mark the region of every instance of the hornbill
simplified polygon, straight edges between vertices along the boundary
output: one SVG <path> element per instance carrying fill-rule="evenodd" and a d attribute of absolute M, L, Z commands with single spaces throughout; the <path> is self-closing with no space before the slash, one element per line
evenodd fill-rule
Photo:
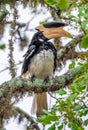
<path fill-rule="evenodd" d="M 30 45 L 29 43 L 28 49 L 25 55 L 24 56 L 24 60 L 22 68 L 22 78 L 24 79 L 30 77 L 33 81 L 34 77 L 40 79 L 44 80 L 46 83 L 51 75 L 52 77 L 54 73 L 56 68 L 57 53 L 56 49 L 53 44 L 48 40 L 53 38 L 68 37 L 69 35 L 69 33 L 62 28 L 67 25 L 65 23 L 55 22 L 50 22 L 36 27 L 37 32 L 34 35 L 32 39 Z M 47 97 L 46 92 L 42 92 L 44 93 L 35 93 L 34 96 L 32 107 L 32 112 L 37 114 L 36 115 L 38 116 L 43 114 L 43 109 L 48 109 L 47 102 Z"/>

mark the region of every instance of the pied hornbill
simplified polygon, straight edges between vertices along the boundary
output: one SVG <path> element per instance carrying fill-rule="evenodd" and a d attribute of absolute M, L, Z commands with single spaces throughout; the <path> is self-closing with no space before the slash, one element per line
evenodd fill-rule
<path fill-rule="evenodd" d="M 69 33 L 62 28 L 67 25 L 65 23 L 55 22 L 50 22 L 36 27 L 37 32 L 34 35 L 32 39 L 30 45 L 29 43 L 28 49 L 25 55 L 24 54 L 24 58 L 25 56 L 22 68 L 22 78 L 24 79 L 29 77 L 33 78 L 33 77 L 47 81 L 48 78 L 54 74 L 56 67 L 57 53 L 56 49 L 52 43 L 53 42 L 51 42 L 47 40 L 54 38 L 66 37 L 70 36 L 68 35 Z M 32 107 L 32 112 L 37 114 L 36 115 L 38 116 L 42 114 L 43 114 L 43 109 L 48 109 L 47 102 L 47 96 L 46 92 L 42 92 L 44 93 L 35 93 L 34 96 Z"/>

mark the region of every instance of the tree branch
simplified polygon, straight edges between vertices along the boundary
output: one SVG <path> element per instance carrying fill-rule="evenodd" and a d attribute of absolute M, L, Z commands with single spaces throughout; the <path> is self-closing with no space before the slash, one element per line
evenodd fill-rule
<path fill-rule="evenodd" d="M 36 78 L 34 82 L 31 82 L 30 79 L 26 79 L 24 80 L 20 77 L 14 78 L 9 81 L 5 82 L 4 83 L 0 85 L 0 109 L 1 111 L 2 104 L 8 106 L 6 105 L 11 104 L 10 101 L 12 100 L 9 100 L 13 97 L 14 97 L 18 100 L 21 96 L 27 92 L 32 93 L 30 92 L 40 93 L 46 91 L 44 92 L 49 91 L 55 91 L 61 89 L 59 88 L 63 88 L 70 84 L 74 79 L 75 76 L 79 74 L 83 71 L 83 67 L 77 67 L 77 68 L 70 70 L 66 73 L 61 76 L 56 77 L 51 79 L 46 85 L 42 80 L 37 79 Z"/>
<path fill-rule="evenodd" d="M 16 113 L 19 114 L 19 118 L 18 116 L 19 120 L 18 118 L 19 122 L 23 120 L 23 118 L 25 118 L 31 123 L 28 127 L 32 130 L 34 129 L 39 130 L 40 130 L 40 129 L 37 122 L 33 119 L 33 117 L 28 114 L 24 111 L 18 107 L 15 107 L 13 108 L 15 112 L 16 115 Z M 13 115 L 14 115 L 14 114 L 13 113 Z"/>
<path fill-rule="evenodd" d="M 4 83 L 0 85 L 0 120 L 7 119 L 13 115 L 12 108 L 13 105 L 17 100 L 18 102 L 21 97 L 22 99 L 22 96 L 28 92 L 29 93 L 35 92 L 36 93 L 40 93 L 45 91 L 46 92 L 59 90 L 60 88 L 64 88 L 71 83 L 74 79 L 76 75 L 80 75 L 83 72 L 84 68 L 83 66 L 75 68 L 71 70 L 70 70 L 66 73 L 61 76 L 60 76 L 50 79 L 48 83 L 46 85 L 43 80 L 35 79 L 35 81 L 33 82 L 30 81 L 30 79 L 26 79 L 24 80 L 20 77 L 18 77 L 14 78 L 9 81 L 5 82 Z M 13 96 L 14 101 L 10 100 L 12 99 Z M 88 68 L 88 61 L 87 63 L 86 62 Z M 88 69 L 87 67 L 86 69 Z"/>

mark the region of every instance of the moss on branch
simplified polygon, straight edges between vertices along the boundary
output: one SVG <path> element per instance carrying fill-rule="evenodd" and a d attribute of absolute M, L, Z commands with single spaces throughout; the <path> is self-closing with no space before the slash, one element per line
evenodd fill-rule
<path fill-rule="evenodd" d="M 70 84 L 74 79 L 77 74 L 77 76 L 80 75 L 85 69 L 84 65 L 79 67 L 75 68 L 71 70 L 70 70 L 66 73 L 61 76 L 57 76 L 54 78 L 50 79 L 48 83 L 46 84 L 43 80 L 35 79 L 35 81 L 33 82 L 30 81 L 30 79 L 26 79 L 24 80 L 20 77 L 13 78 L 10 80 L 0 85 L 0 119 L 3 118 L 3 119 L 7 119 L 13 115 L 12 108 L 13 104 L 17 101 L 19 101 L 19 100 L 24 94 L 29 93 L 35 92 L 36 93 L 40 93 L 45 91 L 46 92 L 59 90 L 60 88 L 64 88 Z M 88 61 L 86 64 L 86 69 L 88 69 Z M 12 97 L 14 97 L 14 102 L 11 102 Z"/>
<path fill-rule="evenodd" d="M 9 13 L 7 9 L 3 6 L 2 8 L 1 6 L 0 13 L 0 21 L 2 21 L 8 13 Z"/>
<path fill-rule="evenodd" d="M 46 91 L 53 91 L 57 90 L 66 86 L 70 83 L 71 83 L 75 76 L 76 75 L 80 73 L 81 73 L 82 69 L 81 68 L 83 67 L 77 67 L 77 68 L 70 70 L 66 73 L 61 76 L 57 76 L 54 78 L 50 79 L 48 83 L 46 84 L 41 80 L 37 79 L 36 78 L 34 82 L 29 81 L 31 80 L 30 79 L 26 79 L 24 80 L 20 77 L 18 77 L 14 78 L 9 81 L 5 82 L 4 83 L 0 85 L 0 104 L 5 102 L 7 98 L 11 96 L 11 97 L 15 96 L 14 97 L 19 97 L 19 95 L 25 94 L 27 92 L 32 93 L 30 92 L 34 92 L 36 93 L 41 92 L 39 93 Z M 19 93 L 18 96 L 17 95 L 17 93 Z"/>

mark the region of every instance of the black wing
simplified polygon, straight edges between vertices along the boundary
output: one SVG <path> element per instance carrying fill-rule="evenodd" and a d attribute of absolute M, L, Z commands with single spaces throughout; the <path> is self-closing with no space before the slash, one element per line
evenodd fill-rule
<path fill-rule="evenodd" d="M 28 49 L 24 56 L 25 57 L 23 63 L 22 70 L 21 74 L 23 74 L 27 72 L 28 71 L 28 67 L 30 63 L 32 57 L 36 54 L 36 50 L 38 49 L 38 36 L 40 33 L 41 32 L 36 32 L 38 33 L 35 33 L 32 39 L 30 45 L 29 43 Z"/>
<path fill-rule="evenodd" d="M 30 61 L 36 50 L 36 46 L 35 45 L 31 45 L 31 47 L 30 45 L 25 55 L 23 56 L 25 57 L 23 62 L 22 71 L 21 73 L 23 74 L 27 72 L 28 71 L 28 67 L 30 63 Z"/>

